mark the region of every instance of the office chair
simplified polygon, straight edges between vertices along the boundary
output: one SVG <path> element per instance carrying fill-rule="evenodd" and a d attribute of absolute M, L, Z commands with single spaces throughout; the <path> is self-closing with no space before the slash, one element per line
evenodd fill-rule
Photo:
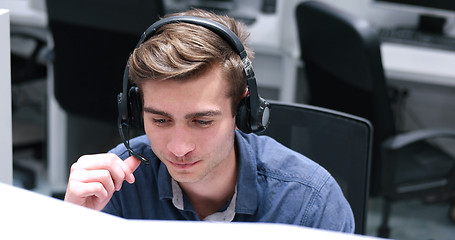
<path fill-rule="evenodd" d="M 12 110 L 13 118 L 17 115 L 17 111 L 23 106 L 23 99 L 27 99 L 30 104 L 29 97 L 23 89 L 26 85 L 34 82 L 41 81 L 47 76 L 47 71 L 45 63 L 40 58 L 41 54 L 46 51 L 46 39 L 39 35 L 16 26 L 12 28 L 10 33 L 12 39 L 21 40 L 32 47 L 31 52 L 27 53 L 11 52 L 11 64 Z M 24 152 L 32 151 L 34 160 L 35 159 L 43 162 L 45 154 L 45 140 L 37 137 L 33 137 L 13 142 L 13 167 L 15 178 L 20 179 L 22 186 L 27 189 L 32 189 L 36 187 L 36 170 L 27 163 L 18 163 L 17 154 Z"/>
<path fill-rule="evenodd" d="M 319 107 L 301 104 L 291 104 L 274 101 L 270 101 L 272 107 L 271 116 L 271 124 L 264 134 L 272 137 L 279 142 L 288 147 L 312 159 L 328 170 L 332 174 L 339 184 L 353 211 L 355 219 L 355 233 L 360 234 L 365 234 L 368 192 L 369 188 L 369 173 L 373 130 L 371 125 L 368 120 L 348 114 Z"/>
<path fill-rule="evenodd" d="M 378 231 L 379 236 L 388 238 L 390 230 L 388 224 L 392 201 L 410 198 L 422 198 L 438 194 L 444 194 L 454 190 L 454 158 L 436 145 L 429 141 L 438 138 L 455 137 L 455 130 L 439 130 L 429 129 L 406 133 L 400 133 L 395 125 L 391 99 L 387 87 L 381 58 L 380 45 L 376 30 L 365 21 L 325 3 L 317 1 L 306 1 L 299 4 L 296 9 L 296 15 L 301 51 L 301 58 L 304 63 L 309 96 L 308 100 L 309 104 L 333 109 L 366 118 L 371 121 L 375 130 L 372 159 L 370 196 L 382 196 L 384 200 L 381 225 Z"/>
<path fill-rule="evenodd" d="M 11 38 L 18 38 L 32 41 L 34 46 L 32 52 L 27 56 L 22 56 L 19 54 L 12 52 L 11 55 L 11 78 L 13 84 L 21 84 L 27 82 L 33 81 L 37 79 L 44 78 L 47 76 L 47 72 L 46 65 L 40 62 L 39 56 L 40 52 L 44 50 L 46 46 L 46 41 L 38 36 L 28 32 L 24 31 L 17 31 L 13 28 L 11 31 Z"/>
<path fill-rule="evenodd" d="M 49 26 L 54 42 L 54 92 L 57 100 L 64 110 L 72 113 L 97 119 L 111 121 L 115 123 L 118 113 L 117 109 L 116 96 L 121 89 L 124 67 L 130 54 L 144 30 L 164 14 L 164 6 L 161 0 L 144 1 L 140 0 L 126 1 L 117 0 L 113 1 L 67 0 L 69 1 L 46 0 Z"/>

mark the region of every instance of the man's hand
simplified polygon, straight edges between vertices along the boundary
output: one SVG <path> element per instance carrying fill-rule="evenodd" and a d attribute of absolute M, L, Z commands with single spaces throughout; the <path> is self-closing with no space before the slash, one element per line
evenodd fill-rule
<path fill-rule="evenodd" d="M 126 180 L 129 184 L 134 183 L 135 179 L 133 173 L 140 164 L 140 160 L 132 156 L 122 161 L 116 154 L 106 153 L 108 154 L 87 155 L 80 157 L 77 162 L 72 165 L 65 197 L 65 201 L 97 210 L 102 210 L 107 204 L 111 198 L 114 192 L 121 189 L 123 181 Z"/>

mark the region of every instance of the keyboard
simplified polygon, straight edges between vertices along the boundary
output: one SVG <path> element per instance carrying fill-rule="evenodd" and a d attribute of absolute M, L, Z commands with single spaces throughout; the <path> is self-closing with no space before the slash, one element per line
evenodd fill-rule
<path fill-rule="evenodd" d="M 231 17 L 232 17 L 248 26 L 252 25 L 256 20 L 256 18 L 254 17 L 247 16 L 235 15 L 231 15 Z"/>
<path fill-rule="evenodd" d="M 379 34 L 380 40 L 384 42 L 388 42 L 399 43 L 416 46 L 423 47 L 453 51 L 455 51 L 455 38 L 447 36 L 418 31 L 413 29 L 399 28 L 394 29 L 380 29 Z"/>

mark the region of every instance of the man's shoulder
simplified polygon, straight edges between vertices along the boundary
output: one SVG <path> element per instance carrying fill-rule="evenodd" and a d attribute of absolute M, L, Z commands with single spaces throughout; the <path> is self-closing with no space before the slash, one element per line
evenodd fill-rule
<path fill-rule="evenodd" d="M 296 182 L 315 188 L 320 188 L 320 185 L 325 183 L 327 179 L 331 177 L 327 170 L 314 161 L 304 155 L 293 150 L 287 147 L 268 136 L 260 136 L 253 134 L 241 134 L 247 147 L 240 148 L 248 151 L 249 156 L 254 158 L 256 162 L 258 174 L 281 181 Z"/>
<path fill-rule="evenodd" d="M 266 212 L 270 215 L 277 216 L 272 219 L 267 219 L 267 221 L 278 222 L 283 222 L 307 226 L 342 231 L 353 231 L 353 217 L 349 205 L 344 197 L 340 188 L 336 181 L 325 168 L 309 158 L 299 153 L 288 148 L 271 138 L 266 136 L 258 136 L 254 134 L 248 134 L 240 133 L 239 142 L 241 161 L 250 161 L 254 163 L 257 169 L 258 190 L 262 196 L 265 196 L 269 203 L 273 202 L 273 208 L 267 208 L 272 205 L 261 205 L 258 212 Z M 276 211 L 276 214 L 270 214 L 271 211 Z M 340 219 L 334 223 L 333 219 Z"/>

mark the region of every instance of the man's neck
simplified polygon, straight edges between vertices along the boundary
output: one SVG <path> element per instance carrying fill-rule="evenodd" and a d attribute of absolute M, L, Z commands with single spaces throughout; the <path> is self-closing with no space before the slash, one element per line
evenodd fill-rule
<path fill-rule="evenodd" d="M 207 216 L 212 214 L 225 205 L 230 200 L 234 194 L 237 180 L 237 164 L 235 154 L 234 152 L 231 156 L 208 177 L 202 181 L 195 183 L 179 183 L 182 190 L 189 199 L 199 216 L 201 220 Z"/>

